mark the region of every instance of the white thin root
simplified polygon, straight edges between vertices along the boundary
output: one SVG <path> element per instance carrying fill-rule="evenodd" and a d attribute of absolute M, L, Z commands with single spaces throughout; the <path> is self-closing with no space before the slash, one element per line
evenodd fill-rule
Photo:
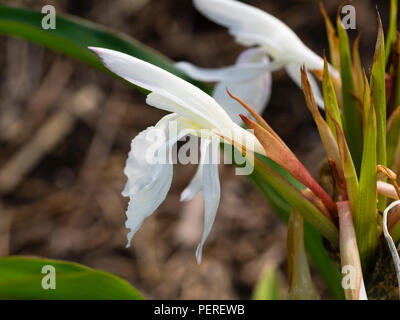
<path fill-rule="evenodd" d="M 394 242 L 388 230 L 387 225 L 387 216 L 389 211 L 395 207 L 395 206 L 400 205 L 400 200 L 399 200 L 390 204 L 385 210 L 383 214 L 383 231 L 391 253 L 394 263 L 396 271 L 398 283 L 399 295 L 399 300 L 400 298 L 400 257 Z"/>

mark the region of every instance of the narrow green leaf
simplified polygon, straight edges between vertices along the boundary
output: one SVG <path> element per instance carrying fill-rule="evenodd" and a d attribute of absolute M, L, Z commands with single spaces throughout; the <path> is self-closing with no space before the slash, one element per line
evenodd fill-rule
<path fill-rule="evenodd" d="M 356 39 L 353 45 L 353 67 L 354 81 L 356 90 L 355 93 L 357 97 L 361 98 L 363 94 L 364 90 L 364 83 L 363 74 L 360 55 L 359 52 L 359 48 L 360 34 L 359 34 Z"/>
<path fill-rule="evenodd" d="M 320 298 L 312 280 L 304 245 L 304 224 L 302 215 L 293 210 L 292 211 L 288 222 L 287 241 L 288 276 L 289 291 L 287 298 L 289 300 L 319 300 Z"/>
<path fill-rule="evenodd" d="M 339 47 L 338 38 L 336 34 L 336 31 L 334 27 L 325 10 L 322 2 L 320 2 L 320 10 L 324 17 L 324 18 L 326 29 L 330 52 L 330 61 L 334 68 L 338 70 L 340 69 L 340 62 Z"/>
<path fill-rule="evenodd" d="M 395 163 L 396 158 L 397 150 L 399 150 L 400 144 L 400 105 L 392 114 L 389 119 L 388 123 L 387 134 L 387 159 L 388 167 L 395 171 L 393 167 Z"/>
<path fill-rule="evenodd" d="M 282 300 L 280 289 L 281 283 L 279 272 L 275 267 L 271 266 L 266 266 L 263 271 L 259 281 L 256 284 L 252 297 L 253 300 Z"/>
<path fill-rule="evenodd" d="M 386 114 L 386 94 L 385 65 L 385 57 L 384 36 L 383 29 L 380 17 L 378 15 L 378 33 L 372 68 L 370 83 L 371 83 L 371 93 L 376 113 L 377 131 L 377 164 L 385 166 L 387 162 L 386 157 L 387 157 L 386 144 L 386 123 L 387 119 Z M 381 211 L 385 210 L 387 202 L 385 197 L 381 195 L 379 198 L 378 206 Z"/>
<path fill-rule="evenodd" d="M 317 230 L 306 221 L 304 221 L 304 239 L 307 252 L 309 253 L 314 265 L 327 285 L 334 297 L 339 300 L 344 300 L 344 292 L 341 283 L 342 276 L 336 263 L 331 258 L 325 248 L 322 237 Z M 291 207 L 261 176 L 258 172 L 259 168 L 255 167 L 254 173 L 249 177 L 253 182 L 270 201 L 271 205 L 280 217 L 286 223 L 288 223 Z M 299 183 L 294 179 L 284 170 L 271 160 L 265 157 L 265 162 L 276 171 L 278 172 L 293 184 Z M 298 184 L 298 188 L 304 189 L 304 186 Z"/>
<path fill-rule="evenodd" d="M 340 17 L 337 17 L 337 27 L 339 39 L 340 65 L 342 85 L 343 105 L 343 127 L 349 149 L 357 172 L 360 170 L 362 150 L 362 121 L 361 114 L 356 101 L 352 96 L 355 92 L 355 88 L 353 76 L 353 70 L 349 44 L 348 35 L 341 22 Z"/>
<path fill-rule="evenodd" d="M 362 161 L 358 194 L 358 200 L 356 211 L 353 211 L 354 226 L 357 238 L 357 241 L 364 273 L 366 273 L 372 262 L 378 246 L 378 227 L 377 204 L 377 191 L 376 187 L 377 175 L 377 150 L 376 146 L 377 138 L 377 130 L 375 110 L 374 105 L 371 100 L 371 94 L 367 79 L 365 77 L 363 106 L 365 115 L 364 115 L 366 123 L 365 128 L 363 156 Z"/>
<path fill-rule="evenodd" d="M 391 237 L 392 236 L 394 243 L 396 243 L 397 244 L 400 240 L 400 221 L 399 221 L 391 228 L 390 233 Z"/>
<path fill-rule="evenodd" d="M 322 201 L 323 205 L 321 207 L 325 206 L 326 209 L 322 211 L 325 216 L 333 222 L 334 222 L 333 216 L 336 212 L 336 205 L 329 195 L 327 193 L 316 181 L 298 159 L 284 143 L 276 138 L 272 133 L 262 127 L 254 121 L 241 114 L 241 117 L 247 127 L 254 130 L 254 134 L 260 142 L 268 155 L 268 157 L 286 169 L 293 177 L 311 190 L 318 199 Z"/>
<path fill-rule="evenodd" d="M 302 193 L 296 189 L 285 179 L 266 164 L 257 159 L 255 164 L 258 169 L 258 171 L 264 180 L 274 189 L 292 206 L 312 225 L 319 231 L 321 235 L 331 242 L 334 247 L 338 248 L 338 230 L 336 226 L 319 210 L 308 200 L 304 197 Z"/>
<path fill-rule="evenodd" d="M 334 121 L 335 126 L 338 139 L 337 141 L 338 143 L 341 160 L 344 173 L 344 177 L 347 191 L 348 198 L 350 203 L 351 211 L 354 212 L 356 211 L 358 199 L 358 188 L 359 186 L 358 179 L 354 164 L 343 132 L 336 121 Z"/>
<path fill-rule="evenodd" d="M 322 85 L 323 91 L 324 102 L 326 113 L 326 120 L 328 125 L 337 140 L 336 127 L 333 121 L 334 119 L 338 124 L 342 130 L 342 123 L 341 118 L 340 111 L 334 87 L 331 76 L 329 72 L 328 66 L 325 56 L 324 59 L 324 68 Z"/>
<path fill-rule="evenodd" d="M 396 40 L 397 26 L 397 9 L 398 11 L 397 4 L 397 0 L 391 0 L 390 15 L 390 20 L 389 27 L 386 38 L 385 51 L 385 60 L 387 64 L 390 55 L 391 49 Z"/>
<path fill-rule="evenodd" d="M 135 288 L 125 281 L 112 274 L 102 271 L 96 270 L 74 263 L 64 261 L 47 259 L 23 257 L 12 257 L 0 258 L 0 299 L 43 299 L 47 300 L 72 299 L 85 299 L 96 300 L 100 299 L 125 300 L 142 300 L 142 297 Z M 47 284 L 52 282 L 42 279 L 51 271 L 41 270 L 45 266 L 50 266 L 54 267 L 55 273 L 55 289 L 44 289 L 42 286 L 42 280 Z"/>
<path fill-rule="evenodd" d="M 321 140 L 328 158 L 334 161 L 340 174 L 343 175 L 343 171 L 342 164 L 340 158 L 338 146 L 337 141 L 331 130 L 329 126 L 322 116 L 316 103 L 314 97 L 311 86 L 308 80 L 307 74 L 304 68 L 301 69 L 302 79 L 302 87 L 306 102 L 306 104 L 312 115 L 315 123 L 316 123 Z M 333 131 L 336 132 L 336 130 Z"/>
<path fill-rule="evenodd" d="M 395 43 L 392 47 L 391 56 L 387 70 L 390 76 L 388 89 L 390 90 L 388 94 L 387 109 L 388 114 L 392 113 L 400 104 L 400 34 L 397 34 Z"/>

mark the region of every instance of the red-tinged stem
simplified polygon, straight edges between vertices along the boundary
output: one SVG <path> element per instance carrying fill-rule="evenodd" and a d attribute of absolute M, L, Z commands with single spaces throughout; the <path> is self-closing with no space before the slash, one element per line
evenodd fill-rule
<path fill-rule="evenodd" d="M 258 124 L 251 120 L 241 113 L 240 116 L 248 128 L 253 129 L 256 136 L 264 148 L 267 156 L 287 170 L 292 176 L 307 187 L 320 199 L 327 209 L 329 213 L 327 217 L 334 222 L 337 220 L 337 213 L 336 204 L 321 186 L 316 181 L 297 158 L 284 143 L 276 138 Z"/>

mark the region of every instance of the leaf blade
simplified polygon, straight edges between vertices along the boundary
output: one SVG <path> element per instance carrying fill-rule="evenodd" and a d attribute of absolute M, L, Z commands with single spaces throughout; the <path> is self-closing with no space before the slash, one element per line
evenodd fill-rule
<path fill-rule="evenodd" d="M 96 270 L 74 263 L 57 260 L 10 256 L 12 257 L 0 258 L 0 299 L 108 299 L 141 300 L 144 298 L 130 284 L 114 275 L 103 271 Z M 56 272 L 56 290 L 44 290 L 41 285 L 42 280 L 45 275 L 41 273 L 44 265 L 50 265 L 54 267 Z"/>
<path fill-rule="evenodd" d="M 361 143 L 362 139 L 362 127 L 361 114 L 357 106 L 357 102 L 354 99 L 351 94 L 355 92 L 355 87 L 352 69 L 353 71 L 348 35 L 341 22 L 340 17 L 337 17 L 337 27 L 339 39 L 340 65 L 342 85 L 343 107 L 343 112 L 342 116 L 343 123 L 343 127 L 347 142 L 357 172 L 359 172 L 361 163 L 362 151 L 362 147 Z"/>

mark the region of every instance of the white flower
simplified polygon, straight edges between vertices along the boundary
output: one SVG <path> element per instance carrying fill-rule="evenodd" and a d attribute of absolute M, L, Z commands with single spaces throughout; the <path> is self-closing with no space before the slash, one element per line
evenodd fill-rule
<path fill-rule="evenodd" d="M 128 247 L 133 236 L 143 223 L 144 219 L 152 214 L 164 200 L 170 188 L 173 168 L 171 158 L 171 149 L 178 140 L 189 133 L 194 134 L 201 137 L 201 155 L 200 164 L 194 178 L 182 194 L 182 201 L 191 200 L 198 192 L 202 191 L 204 203 L 204 228 L 202 238 L 195 255 L 200 264 L 203 245 L 212 227 L 220 199 L 220 189 L 218 173 L 218 163 L 207 161 L 210 156 L 215 156 L 216 149 L 212 147 L 211 139 L 219 134 L 242 138 L 242 142 L 247 142 L 246 146 L 254 146 L 251 150 L 265 155 L 264 150 L 255 136 L 234 123 L 221 106 L 211 97 L 198 88 L 160 68 L 131 56 L 112 50 L 100 48 L 90 48 L 98 55 L 108 69 L 130 82 L 151 92 L 146 99 L 147 104 L 173 113 L 164 117 L 153 127 L 149 127 L 132 140 L 131 148 L 124 172 L 128 178 L 123 194 L 131 199 L 126 213 L 127 217 L 126 227 L 131 229 L 128 235 Z M 171 123 L 176 125 L 176 132 L 171 132 L 170 127 Z M 200 134 L 202 129 L 208 129 L 208 135 Z M 160 133 L 163 137 L 160 144 L 160 139 L 154 140 Z"/>
<path fill-rule="evenodd" d="M 195 6 L 200 12 L 211 20 L 228 28 L 230 33 L 234 36 L 237 42 L 245 46 L 258 46 L 274 60 L 266 66 L 260 68 L 264 72 L 271 72 L 283 68 L 297 85 L 301 88 L 301 80 L 300 67 L 304 64 L 307 70 L 323 70 L 323 59 L 308 48 L 286 24 L 273 16 L 259 9 L 235 0 L 193 0 Z M 308 71 L 308 77 L 314 93 L 317 104 L 323 109 L 323 99 L 317 83 L 312 75 Z M 329 66 L 332 75 L 337 77 L 338 73 L 333 67 Z M 251 72 L 251 68 L 246 69 L 241 72 Z M 234 75 L 230 78 L 234 81 Z"/>
<path fill-rule="evenodd" d="M 236 96 L 240 98 L 251 106 L 257 113 L 261 114 L 268 103 L 270 98 L 272 81 L 271 74 L 268 70 L 270 64 L 269 59 L 265 51 L 259 48 L 250 48 L 240 54 L 234 66 L 217 69 L 207 69 L 199 68 L 187 62 L 180 62 L 176 63 L 176 67 L 195 79 L 210 82 L 219 82 L 215 85 L 213 96 L 218 103 L 223 107 L 231 118 L 238 120 L 234 122 L 240 123 L 240 118 L 235 117 L 239 113 L 243 113 L 249 115 L 237 101 L 232 101 L 226 93 L 227 88 Z"/>

